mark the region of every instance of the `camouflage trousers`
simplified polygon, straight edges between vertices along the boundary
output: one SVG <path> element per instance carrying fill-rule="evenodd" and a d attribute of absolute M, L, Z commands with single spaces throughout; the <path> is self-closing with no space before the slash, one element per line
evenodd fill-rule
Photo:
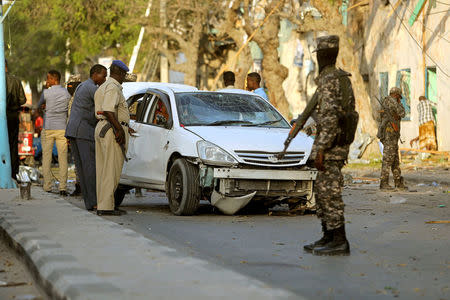
<path fill-rule="evenodd" d="M 387 140 L 383 141 L 383 157 L 381 170 L 380 181 L 380 185 L 387 185 L 389 182 L 389 176 L 391 170 L 393 175 L 395 186 L 397 186 L 401 181 L 401 171 L 399 165 L 398 142 L 397 138 L 394 140 Z"/>
<path fill-rule="evenodd" d="M 344 205 L 341 194 L 343 185 L 343 177 L 341 170 L 344 165 L 344 161 L 340 160 L 326 160 L 324 163 L 325 171 L 319 171 L 314 186 L 314 191 L 316 194 L 316 211 L 317 215 L 326 226 L 327 230 L 332 230 L 343 226 L 345 221 L 344 216 Z"/>

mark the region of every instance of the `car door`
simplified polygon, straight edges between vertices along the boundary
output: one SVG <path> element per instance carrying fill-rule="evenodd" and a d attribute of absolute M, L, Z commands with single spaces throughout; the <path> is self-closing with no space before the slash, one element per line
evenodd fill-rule
<path fill-rule="evenodd" d="M 168 138 L 169 132 L 173 125 L 171 110 L 168 96 L 160 91 L 150 90 L 148 93 L 147 103 L 143 103 L 145 110 L 136 121 L 135 129 L 137 133 L 136 137 L 131 137 L 130 149 L 128 151 L 130 158 L 127 164 L 126 173 L 127 177 L 134 180 L 159 185 L 164 184 L 165 180 L 165 168 L 168 157 L 167 150 L 169 143 Z"/>

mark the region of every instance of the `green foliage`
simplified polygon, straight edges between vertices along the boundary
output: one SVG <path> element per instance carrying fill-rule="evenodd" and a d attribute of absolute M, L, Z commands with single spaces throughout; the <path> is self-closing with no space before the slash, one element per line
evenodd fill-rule
<path fill-rule="evenodd" d="M 45 3 L 48 1 L 40 1 L 24 0 L 18 2 L 12 9 L 4 24 L 5 38 L 5 56 L 8 61 L 10 71 L 23 79 L 35 84 L 45 78 L 46 71 L 52 68 L 61 70 L 64 69 L 65 51 L 65 39 L 62 33 L 54 28 L 49 23 L 47 17 L 50 12 L 50 7 Z"/>
<path fill-rule="evenodd" d="M 129 58 L 137 38 L 140 26 L 134 20 L 134 15 L 141 16 L 143 13 L 142 4 L 144 0 L 131 1 L 115 0 L 103 1 L 81 0 L 55 0 L 51 1 L 43 0 L 20 0 L 12 9 L 7 22 L 11 29 L 10 37 L 6 26 L 5 31 L 5 40 L 7 44 L 11 38 L 11 56 L 7 55 L 13 72 L 27 81 L 33 82 L 43 78 L 50 67 L 61 71 L 65 70 L 66 41 L 70 41 L 70 70 L 76 65 L 81 72 L 87 72 L 91 65 L 97 62 L 98 58 L 106 55 L 125 60 Z"/>

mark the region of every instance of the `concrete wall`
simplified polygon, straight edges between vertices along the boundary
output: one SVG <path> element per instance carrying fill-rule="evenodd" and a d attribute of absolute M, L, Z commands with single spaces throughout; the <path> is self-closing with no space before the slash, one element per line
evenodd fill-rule
<path fill-rule="evenodd" d="M 371 95 L 379 95 L 379 72 L 389 72 L 389 88 L 396 86 L 396 75 L 398 70 L 405 69 L 411 69 L 411 79 L 410 83 L 411 95 L 411 115 L 409 121 L 402 121 L 401 137 L 406 142 L 400 147 L 409 147 L 409 141 L 418 135 L 418 117 L 417 106 L 419 96 L 425 95 L 425 67 L 432 67 L 436 67 L 437 75 L 437 137 L 439 150 L 450 150 L 450 59 L 450 6 L 439 3 L 434 7 L 426 3 L 424 11 L 428 16 L 424 21 L 422 13 L 413 25 L 409 26 L 408 21 L 418 1 L 414 0 L 401 3 L 393 13 L 394 4 L 385 6 L 378 0 L 372 0 L 370 4 L 370 13 L 365 34 L 365 47 L 364 58 L 369 70 L 369 87 Z M 425 23 L 425 49 L 430 57 L 425 57 L 425 66 L 423 62 L 422 45 L 422 27 Z M 408 32 L 401 23 L 401 19 L 413 37 Z"/>

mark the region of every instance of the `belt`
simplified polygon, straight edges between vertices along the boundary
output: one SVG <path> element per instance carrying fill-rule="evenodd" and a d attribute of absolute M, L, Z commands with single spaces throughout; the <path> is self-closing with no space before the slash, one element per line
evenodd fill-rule
<path fill-rule="evenodd" d="M 129 124 L 127 122 L 121 121 L 120 124 L 124 126 L 129 127 Z"/>

